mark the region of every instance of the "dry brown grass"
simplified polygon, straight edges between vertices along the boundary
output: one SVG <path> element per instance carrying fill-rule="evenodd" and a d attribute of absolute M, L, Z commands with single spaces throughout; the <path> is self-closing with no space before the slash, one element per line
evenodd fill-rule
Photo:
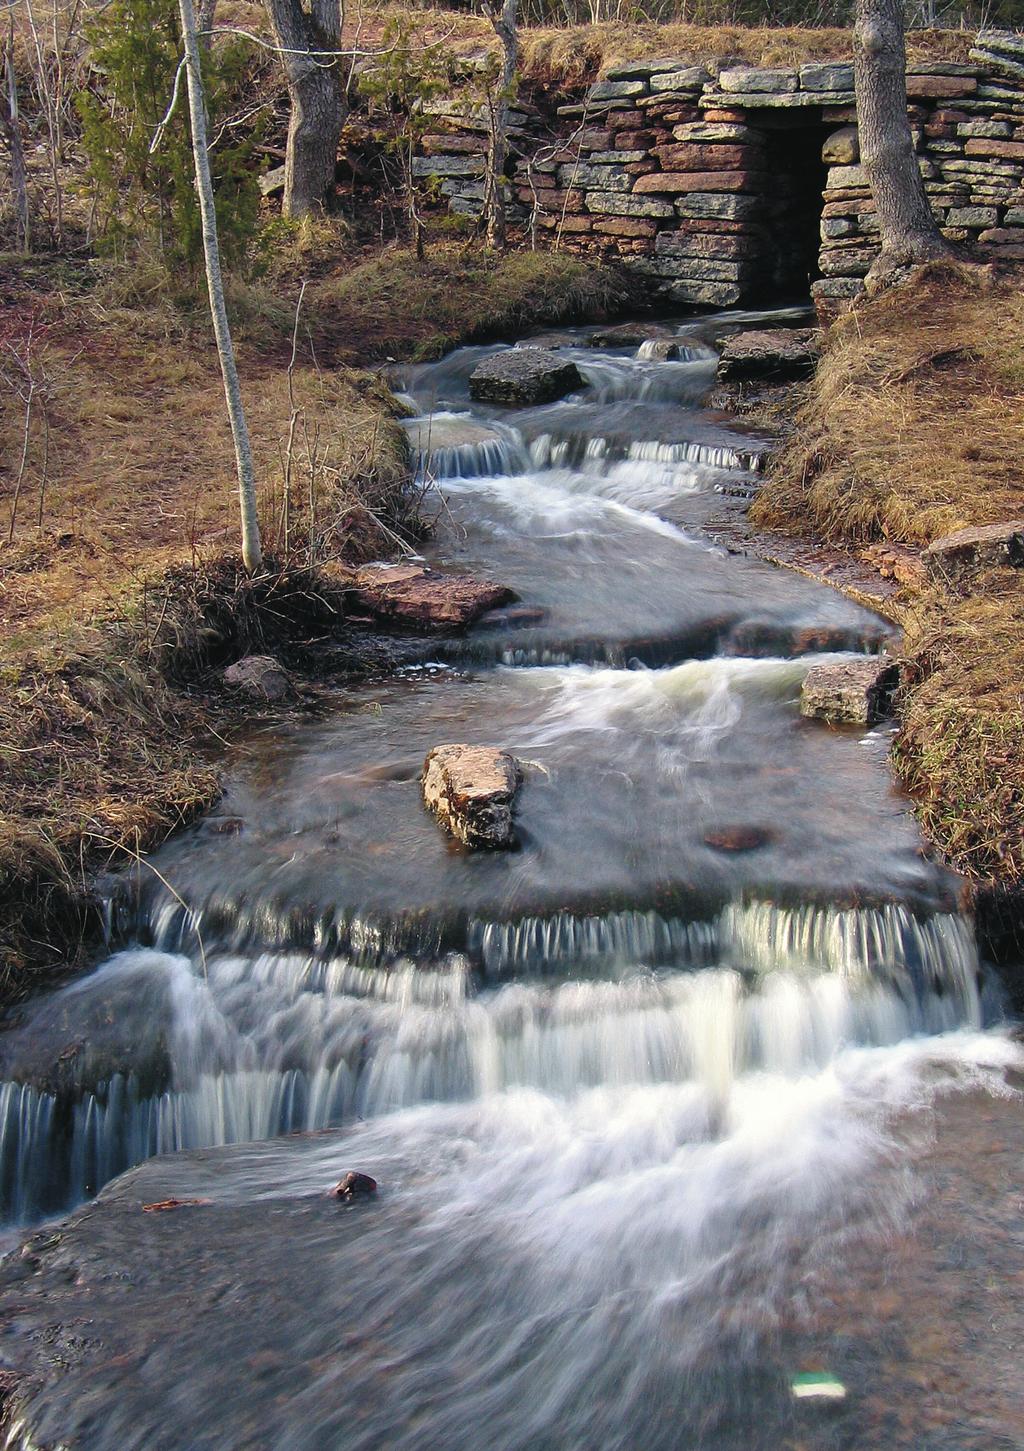
<path fill-rule="evenodd" d="M 825 356 L 798 415 L 795 433 L 752 513 L 756 522 L 854 547 L 879 539 L 919 547 L 959 527 L 1024 516 L 1024 302 L 1019 279 L 977 269 L 932 267 L 912 283 L 864 305 L 833 328 Z M 934 586 L 906 587 L 902 600 L 906 662 L 895 757 L 927 831 L 952 863 L 971 878 L 1012 884 L 1024 881 L 1024 591 L 1017 571 L 998 571 L 979 581 L 971 595 L 955 597 Z"/>
<path fill-rule="evenodd" d="M 757 523 L 783 528 L 805 521 L 832 543 L 862 543 L 883 540 L 919 546 L 970 523 L 996 522 L 1019 513 L 1024 505 L 1020 460 L 1024 455 L 1024 298 L 1017 278 L 997 278 L 982 269 L 934 268 L 913 287 L 896 289 L 839 321 L 831 331 L 823 361 L 797 419 L 797 433 L 752 512 Z"/>
<path fill-rule="evenodd" d="M 351 363 L 384 356 L 398 359 L 435 357 L 454 346 L 509 335 L 528 326 L 603 319 L 640 299 L 624 274 L 552 252 L 521 252 L 499 257 L 478 247 L 471 251 L 460 245 L 431 246 L 423 263 L 409 249 L 393 248 L 358 267 L 317 284 L 311 292 L 311 312 L 317 317 L 317 347 L 328 350 L 329 357 Z"/>

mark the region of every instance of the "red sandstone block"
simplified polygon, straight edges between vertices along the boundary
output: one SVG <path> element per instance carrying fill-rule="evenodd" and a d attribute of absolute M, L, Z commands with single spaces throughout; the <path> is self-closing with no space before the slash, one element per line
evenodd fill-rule
<path fill-rule="evenodd" d="M 950 76 L 922 76 L 907 74 L 907 96 L 915 99 L 922 98 L 967 97 L 975 94 L 977 87 L 977 80 L 972 77 Z"/>
<path fill-rule="evenodd" d="M 710 122 L 739 123 L 737 124 L 749 123 L 749 117 L 746 111 L 735 109 L 708 109 L 703 112 L 703 119 Z"/>
<path fill-rule="evenodd" d="M 538 217 L 538 225 L 547 230 L 561 229 L 565 234 L 576 234 L 589 233 L 592 229 L 592 223 L 590 217 L 567 213 L 564 217 L 560 214 L 543 214 Z"/>
<path fill-rule="evenodd" d="M 762 163 L 764 154 L 762 150 L 748 145 L 676 143 L 672 145 L 658 148 L 657 154 L 665 170 L 686 171 L 705 171 L 717 168 L 726 169 L 748 169 L 756 167 Z"/>
<path fill-rule="evenodd" d="M 983 138 L 968 139 L 964 152 L 969 156 L 979 156 L 1020 160 L 1024 159 L 1024 142 Z"/>
<path fill-rule="evenodd" d="M 657 227 L 653 221 L 638 218 L 616 217 L 594 219 L 592 230 L 596 233 L 626 238 L 651 238 L 656 235 Z"/>
<path fill-rule="evenodd" d="M 598 149 L 619 150 L 645 149 L 656 144 L 660 138 L 656 131 L 648 129 L 646 130 L 637 130 L 614 133 L 611 140 L 606 147 Z"/>
<path fill-rule="evenodd" d="M 633 188 L 635 194 L 686 194 L 699 191 L 728 193 L 743 192 L 756 192 L 764 186 L 763 174 L 735 170 L 706 172 L 662 172 L 640 177 Z"/>
<path fill-rule="evenodd" d="M 642 161 L 625 163 L 622 168 L 624 171 L 633 176 L 642 177 L 658 170 L 658 164 L 654 159 Z"/>
<path fill-rule="evenodd" d="M 956 127 L 952 125 L 929 123 L 924 126 L 924 135 L 930 139 L 946 139 L 955 140 L 957 137 Z"/>
<path fill-rule="evenodd" d="M 946 125 L 956 125 L 967 121 L 972 118 L 967 113 L 959 110 L 944 108 L 938 108 L 932 114 L 933 122 Z"/>
<path fill-rule="evenodd" d="M 695 235 L 712 234 L 727 236 L 760 236 L 763 232 L 762 228 L 748 222 L 713 219 L 689 218 L 679 220 L 678 231 Z"/>
<path fill-rule="evenodd" d="M 441 154 L 473 154 L 486 153 L 489 144 L 487 138 L 483 136 L 432 134 L 423 137 L 420 144 L 424 154 L 431 156 Z"/>
<path fill-rule="evenodd" d="M 605 118 L 608 128 L 613 131 L 622 130 L 636 130 L 643 129 L 646 124 L 646 119 L 642 113 L 636 110 L 617 110 L 608 112 Z"/>

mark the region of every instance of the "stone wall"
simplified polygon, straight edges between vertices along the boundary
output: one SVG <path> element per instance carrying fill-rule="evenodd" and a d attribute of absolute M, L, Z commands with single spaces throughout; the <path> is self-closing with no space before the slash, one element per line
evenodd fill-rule
<path fill-rule="evenodd" d="M 507 188 L 513 217 L 535 241 L 556 241 L 563 249 L 617 258 L 650 279 L 653 289 L 677 305 L 725 306 L 806 295 L 808 284 L 823 313 L 841 306 L 858 292 L 878 246 L 874 207 L 859 160 L 852 68 L 848 63 L 812 64 L 793 69 L 699 66 L 664 58 L 620 64 L 577 98 L 551 109 L 540 96 L 513 113 L 514 171 Z M 980 35 L 970 64 L 919 63 L 908 77 L 908 107 L 925 183 L 938 219 L 949 235 L 1007 257 L 1024 258 L 1024 37 L 990 32 Z M 437 134 L 427 137 L 416 168 L 422 177 L 435 177 L 452 211 L 479 214 L 486 150 L 485 121 L 441 103 Z"/>

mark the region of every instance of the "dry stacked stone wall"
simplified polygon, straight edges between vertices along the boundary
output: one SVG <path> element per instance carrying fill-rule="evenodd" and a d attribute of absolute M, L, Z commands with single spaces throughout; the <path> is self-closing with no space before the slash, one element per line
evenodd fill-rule
<path fill-rule="evenodd" d="M 809 64 L 794 69 L 695 65 L 670 57 L 622 63 L 577 98 L 551 108 L 542 96 L 522 101 L 512 116 L 513 172 L 506 183 L 511 215 L 529 238 L 583 253 L 618 259 L 651 280 L 652 290 L 679 306 L 731 306 L 812 294 L 825 314 L 856 296 L 879 246 L 874 206 L 859 157 L 852 65 L 842 62 Z M 922 172 L 935 214 L 949 236 L 1009 258 L 1024 258 L 1024 37 L 1004 32 L 982 32 L 967 64 L 917 63 L 908 75 L 908 108 Z M 437 104 L 438 133 L 427 137 L 416 168 L 421 177 L 435 177 L 450 210 L 475 215 L 482 205 L 487 120 Z"/>

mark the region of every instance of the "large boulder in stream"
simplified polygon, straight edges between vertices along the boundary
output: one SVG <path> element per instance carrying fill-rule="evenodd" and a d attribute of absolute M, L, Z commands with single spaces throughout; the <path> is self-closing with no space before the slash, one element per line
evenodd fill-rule
<path fill-rule="evenodd" d="M 516 758 L 506 751 L 489 747 L 464 744 L 451 744 L 435 747 L 428 755 L 423 768 L 422 785 L 425 804 L 445 830 L 468 847 L 490 849 L 509 849 L 516 845 L 512 814 L 514 801 L 522 780 L 522 769 Z"/>
<path fill-rule="evenodd" d="M 867 657 L 813 666 L 804 678 L 801 695 L 801 714 L 806 717 L 822 719 L 832 723 L 867 725 L 874 724 L 888 713 L 892 692 L 898 680 L 898 668 L 891 658 L 883 655 Z"/>
<path fill-rule="evenodd" d="M 773 329 L 740 332 L 727 340 L 720 356 L 717 372 L 718 381 L 734 381 L 752 379 L 791 380 L 810 376 L 814 371 L 820 356 L 819 332 L 815 329 Z"/>
<path fill-rule="evenodd" d="M 583 387 L 584 380 L 573 362 L 553 356 L 546 348 L 511 349 L 495 354 L 481 362 L 470 376 L 469 383 L 470 396 L 475 400 L 523 407 L 555 401 Z"/>
<path fill-rule="evenodd" d="M 375 564 L 362 567 L 355 576 L 350 602 L 355 611 L 362 610 L 386 622 L 405 627 L 440 631 L 466 628 L 486 613 L 516 601 L 517 597 L 510 588 L 466 575 L 437 573 L 421 565 L 397 565 Z"/>

